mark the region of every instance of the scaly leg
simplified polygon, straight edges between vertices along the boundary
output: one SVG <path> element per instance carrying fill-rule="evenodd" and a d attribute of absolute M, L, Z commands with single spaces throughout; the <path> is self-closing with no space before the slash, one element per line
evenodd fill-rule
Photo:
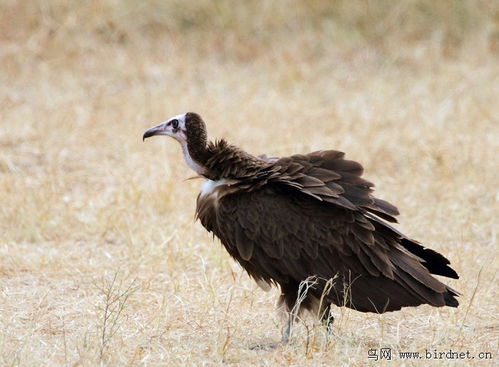
<path fill-rule="evenodd" d="M 288 343 L 291 336 L 292 329 L 293 325 L 293 321 L 294 317 L 292 312 L 289 312 L 288 315 L 288 319 L 282 330 L 282 335 L 281 342 L 283 345 Z"/>
<path fill-rule="evenodd" d="M 252 350 L 267 350 L 274 349 L 281 345 L 286 345 L 289 341 L 291 334 L 293 323 L 294 317 L 291 311 L 288 314 L 287 320 L 285 324 L 282 329 L 282 334 L 281 341 L 279 342 L 273 342 L 265 344 L 258 344 L 251 347 L 249 348 Z"/>

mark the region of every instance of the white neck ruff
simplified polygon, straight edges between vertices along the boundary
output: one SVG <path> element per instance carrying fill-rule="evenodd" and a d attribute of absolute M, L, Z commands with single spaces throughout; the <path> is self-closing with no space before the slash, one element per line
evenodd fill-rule
<path fill-rule="evenodd" d="M 205 169 L 203 167 L 193 160 L 189 153 L 186 141 L 180 141 L 184 158 L 185 161 L 188 166 L 198 174 L 201 175 L 205 173 Z"/>

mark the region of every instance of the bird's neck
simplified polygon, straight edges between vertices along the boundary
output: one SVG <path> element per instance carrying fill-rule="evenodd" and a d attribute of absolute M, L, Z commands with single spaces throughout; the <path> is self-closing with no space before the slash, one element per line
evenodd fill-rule
<path fill-rule="evenodd" d="M 187 141 L 181 142 L 181 145 L 184 158 L 187 165 L 199 175 L 205 175 L 207 170 L 205 164 L 208 158 L 208 153 L 206 143 L 200 145 Z"/>
<path fill-rule="evenodd" d="M 249 154 L 228 143 L 223 139 L 216 142 L 207 142 L 206 135 L 202 134 L 195 137 L 191 136 L 185 141 L 180 141 L 184 158 L 188 166 L 198 174 L 206 177 L 212 180 L 227 179 L 236 179 L 249 176 L 268 167 L 270 163 Z"/>
<path fill-rule="evenodd" d="M 207 159 L 204 164 L 206 171 L 204 175 L 212 180 L 228 179 L 233 180 L 238 180 L 253 176 L 269 167 L 270 163 L 245 152 L 235 146 L 228 144 L 224 139 L 217 141 L 208 143 L 206 147 L 206 155 Z"/>

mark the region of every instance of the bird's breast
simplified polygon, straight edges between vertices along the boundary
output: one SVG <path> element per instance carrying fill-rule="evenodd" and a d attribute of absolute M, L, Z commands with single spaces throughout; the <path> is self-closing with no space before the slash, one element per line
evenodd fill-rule
<path fill-rule="evenodd" d="M 208 179 L 202 183 L 200 192 L 197 199 L 196 212 L 196 216 L 201 222 L 204 227 L 209 231 L 214 231 L 217 221 L 217 212 L 220 200 L 226 195 L 230 193 L 237 181 L 229 179 L 211 180 Z"/>
<path fill-rule="evenodd" d="M 229 179 L 210 180 L 208 179 L 203 182 L 201 186 L 200 198 L 210 198 L 217 199 L 220 193 L 223 189 L 235 184 L 238 181 Z"/>

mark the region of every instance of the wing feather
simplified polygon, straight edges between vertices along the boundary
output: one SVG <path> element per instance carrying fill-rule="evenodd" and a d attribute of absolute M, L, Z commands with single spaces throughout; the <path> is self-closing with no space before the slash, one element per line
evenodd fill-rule
<path fill-rule="evenodd" d="M 242 226 L 235 225 L 234 228 L 236 246 L 239 253 L 242 259 L 247 261 L 251 258 L 253 254 L 254 242 L 250 240 L 246 234 L 246 232 Z"/>
<path fill-rule="evenodd" d="M 394 310 L 404 306 L 425 303 L 443 306 L 449 288 L 431 276 L 423 259 L 410 253 L 402 244 L 398 232 L 380 231 L 380 223 L 361 213 L 331 205 L 304 195 L 291 195 L 279 185 L 267 185 L 265 190 L 235 192 L 220 199 L 217 205 L 217 219 L 212 229 L 233 256 L 248 272 L 253 278 L 272 283 L 287 284 L 291 281 L 299 282 L 314 274 L 321 279 L 339 278 L 352 280 L 347 298 L 344 283 L 333 286 L 335 295 L 328 296 L 331 301 L 338 304 L 351 297 L 349 307 L 363 311 Z"/>
<path fill-rule="evenodd" d="M 281 174 L 274 177 L 275 180 L 298 189 L 320 201 L 325 201 L 352 210 L 364 210 L 372 213 L 390 222 L 396 222 L 395 216 L 399 214 L 398 209 L 386 201 L 375 198 L 372 194 L 374 184 L 362 178 L 363 168 L 358 162 L 344 159 L 344 153 L 332 150 L 312 152 L 306 155 L 301 154 L 279 159 L 275 163 Z"/>
<path fill-rule="evenodd" d="M 320 298 L 320 284 L 324 285 L 325 279 L 336 279 L 327 301 L 368 312 L 390 311 L 423 303 L 439 306 L 445 305 L 457 306 L 457 293 L 433 277 L 430 273 L 457 278 L 457 274 L 449 265 L 449 261 L 440 254 L 409 239 L 385 222 L 396 222 L 397 207 L 372 195 L 374 185 L 361 177 L 363 169 L 359 163 L 344 159 L 344 153 L 332 150 L 301 154 L 279 159 L 263 159 L 250 156 L 228 145 L 221 144 L 228 153 L 224 157 L 206 162 L 212 171 L 209 178 L 232 178 L 236 184 L 217 186 L 217 194 L 206 197 L 198 196 L 197 216 L 205 227 L 219 238 L 232 256 L 243 266 L 254 279 L 271 284 L 280 284 L 283 291 L 313 275 L 321 280 L 311 293 Z"/>

